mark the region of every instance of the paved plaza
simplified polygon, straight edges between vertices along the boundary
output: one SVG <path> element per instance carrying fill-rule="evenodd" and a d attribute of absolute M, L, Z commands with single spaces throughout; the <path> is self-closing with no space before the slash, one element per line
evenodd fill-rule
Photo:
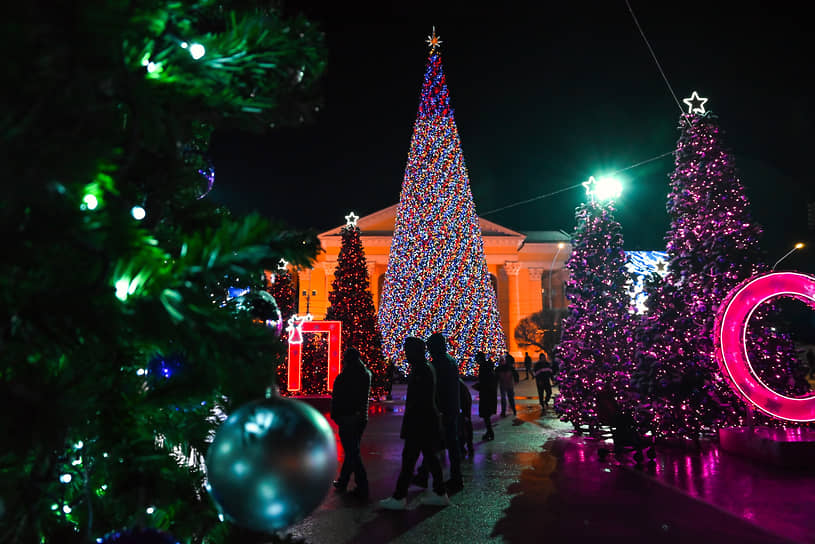
<path fill-rule="evenodd" d="M 398 434 L 404 407 L 405 385 L 394 387 L 394 400 L 372 404 L 369 423 L 363 438 L 362 451 L 371 486 L 371 502 L 361 503 L 331 490 L 318 510 L 288 532 L 313 544 L 394 543 L 580 542 L 636 542 L 697 543 L 737 542 L 741 544 L 815 542 L 815 471 L 806 474 L 763 467 L 719 451 L 715 444 L 703 444 L 701 450 L 659 449 L 655 466 L 639 468 L 630 460 L 620 461 L 611 456 L 600 462 L 596 451 L 603 443 L 573 435 L 571 426 L 559 421 L 550 409 L 542 416 L 533 381 L 522 380 L 516 388 L 517 418 L 494 416 L 496 440 L 482 443 L 483 423 L 475 416 L 475 457 L 463 461 L 464 490 L 451 496 L 451 506 L 440 508 L 419 505 L 420 488 L 411 486 L 407 511 L 385 511 L 378 508 L 378 500 L 392 494 L 400 464 L 402 444 Z M 477 415 L 477 392 L 473 391 L 473 411 Z"/>

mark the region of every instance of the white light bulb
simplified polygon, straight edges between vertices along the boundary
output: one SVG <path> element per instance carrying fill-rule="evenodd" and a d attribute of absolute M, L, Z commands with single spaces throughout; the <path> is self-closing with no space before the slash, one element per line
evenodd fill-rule
<path fill-rule="evenodd" d="M 59 479 L 61 483 L 70 483 L 72 480 L 72 475 L 68 473 L 66 473 L 61 475 Z"/>
<path fill-rule="evenodd" d="M 90 194 L 86 194 L 83 198 L 83 202 L 85 206 L 88 210 L 94 210 L 98 205 L 98 200 L 94 195 Z"/>
<path fill-rule="evenodd" d="M 126 300 L 128 295 L 129 281 L 125 279 L 119 279 L 115 284 L 115 295 L 119 300 L 124 301 Z"/>
<path fill-rule="evenodd" d="M 153 73 L 154 72 L 158 69 L 158 65 L 155 63 L 151 61 L 152 62 L 148 62 L 147 66 L 147 70 L 149 73 Z"/>
<path fill-rule="evenodd" d="M 133 218 L 140 221 L 141 220 L 145 218 L 146 214 L 146 212 L 143 207 L 139 206 L 134 206 L 131 210 L 131 214 Z"/>
<path fill-rule="evenodd" d="M 189 52 L 193 59 L 197 60 L 201 58 L 205 55 L 206 51 L 204 46 L 198 43 L 194 43 L 189 46 Z"/>
<path fill-rule="evenodd" d="M 181 42 L 179 46 L 185 49 L 188 48 L 188 43 L 186 42 Z"/>
<path fill-rule="evenodd" d="M 136 372 L 138 376 L 141 376 L 146 374 L 145 369 L 141 368 L 138 368 Z"/>
<path fill-rule="evenodd" d="M 77 449 L 82 449 L 84 446 L 84 442 L 81 440 L 80 440 L 73 446 Z"/>
<path fill-rule="evenodd" d="M 155 511 L 155 507 L 153 506 L 149 506 L 151 507 L 146 508 L 146 513 L 150 515 L 154 513 Z"/>
<path fill-rule="evenodd" d="M 62 511 L 66 514 L 70 513 L 72 510 L 70 506 L 66 504 L 62 507 Z"/>

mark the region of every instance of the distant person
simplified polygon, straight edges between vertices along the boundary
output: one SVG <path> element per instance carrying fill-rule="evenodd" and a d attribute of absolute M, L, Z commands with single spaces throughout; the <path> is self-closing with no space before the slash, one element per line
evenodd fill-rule
<path fill-rule="evenodd" d="M 504 358 L 504 362 L 498 366 L 495 372 L 498 382 L 501 400 L 501 417 L 506 417 L 507 402 L 514 415 L 517 415 L 514 392 L 514 386 L 518 379 L 518 374 L 514 367 L 515 363 L 514 357 L 508 353 Z"/>
<path fill-rule="evenodd" d="M 528 352 L 525 352 L 524 364 L 526 375 L 524 380 L 529 380 L 532 375 L 532 359 Z"/>
<path fill-rule="evenodd" d="M 445 485 L 448 492 L 458 491 L 463 488 L 459 435 L 459 422 L 461 406 L 458 367 L 455 361 L 447 352 L 445 337 L 440 333 L 434 333 L 427 339 L 427 347 L 431 357 L 431 363 L 435 371 L 437 379 L 437 402 L 442 414 L 442 423 L 444 431 L 444 440 L 450 464 L 450 479 Z M 426 487 L 428 473 L 424 457 L 423 462 L 413 480 L 419 486 Z"/>
<path fill-rule="evenodd" d="M 553 374 L 552 365 L 548 358 L 546 353 L 540 353 L 538 362 L 535 365 L 534 372 L 539 400 L 540 404 L 544 410 L 547 407 L 552 395 L 552 378 Z"/>
<path fill-rule="evenodd" d="M 386 400 L 392 400 L 392 390 L 393 384 L 396 379 L 397 368 L 393 361 L 389 361 L 387 367 L 385 379 L 386 391 Z"/>
<path fill-rule="evenodd" d="M 471 459 L 474 455 L 472 413 L 472 395 L 466 383 L 459 377 L 460 397 L 461 411 L 460 409 L 458 432 L 460 448 L 462 453 L 462 457 L 469 456 Z"/>
<path fill-rule="evenodd" d="M 342 369 L 334 381 L 330 409 L 330 416 L 338 425 L 340 441 L 345 453 L 345 457 L 338 480 L 332 483 L 339 492 L 345 492 L 352 473 L 357 487 L 349 494 L 363 500 L 367 500 L 369 495 L 369 486 L 366 471 L 362 462 L 360 451 L 361 438 L 368 421 L 368 405 L 371 387 L 371 373 L 361 359 L 359 351 L 353 347 L 346 350 L 342 362 Z"/>
<path fill-rule="evenodd" d="M 434 369 L 425 359 L 425 343 L 419 338 L 407 337 L 404 344 L 405 355 L 410 369 L 409 373 L 405 406 L 400 435 L 405 441 L 403 449 L 401 467 L 393 496 L 379 501 L 382 508 L 393 510 L 404 510 L 406 506 L 406 497 L 417 459 L 421 452 L 433 478 L 433 493 L 422 497 L 422 504 L 444 506 L 449 504 L 449 499 L 445 490 L 441 466 L 435 453 L 443 449 L 443 433 L 440 414 L 436 405 L 436 378 Z"/>
<path fill-rule="evenodd" d="M 484 421 L 486 431 L 482 439 L 485 441 L 490 441 L 494 439 L 494 434 L 491 422 L 491 416 L 497 413 L 497 379 L 494 370 L 494 365 L 492 361 L 487 360 L 484 352 L 478 352 L 475 357 L 476 362 L 478 365 L 478 382 L 472 387 L 479 392 L 479 415 Z"/>

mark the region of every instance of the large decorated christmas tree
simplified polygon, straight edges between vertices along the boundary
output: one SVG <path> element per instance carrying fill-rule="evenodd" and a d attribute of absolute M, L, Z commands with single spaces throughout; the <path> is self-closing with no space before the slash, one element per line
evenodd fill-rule
<path fill-rule="evenodd" d="M 626 256 L 623 250 L 622 226 L 614 219 L 614 209 L 611 202 L 599 203 L 592 197 L 590 202 L 582 205 L 576 209 L 576 226 L 573 238 L 573 250 L 565 265 L 570 271 L 566 292 L 569 302 L 567 317 L 563 320 L 561 341 L 556 350 L 556 355 L 561 360 L 558 379 L 560 395 L 556 398 L 554 408 L 562 419 L 583 430 L 595 431 L 601 424 L 598 412 L 598 393 L 608 389 L 622 406 L 630 406 L 631 336 L 629 307 L 630 303 L 627 287 L 629 276 L 625 268 Z M 594 181 L 592 177 L 587 184 L 591 197 Z"/>
<path fill-rule="evenodd" d="M 326 314 L 326 320 L 337 320 L 342 322 L 342 344 L 344 348 L 351 347 L 358 349 L 367 366 L 372 373 L 372 395 L 377 398 L 386 392 L 387 366 L 382 350 L 382 339 L 370 289 L 370 282 L 360 230 L 352 213 L 348 217 L 348 223 L 341 231 L 342 241 L 329 299 L 330 305 Z"/>
<path fill-rule="evenodd" d="M 379 315 L 386 358 L 403 367 L 402 346 L 406 336 L 426 337 L 438 331 L 445 334 L 451 352 L 466 373 L 473 374 L 473 355 L 481 350 L 494 359 L 507 348 L 497 309 L 496 296 L 491 284 L 483 249 L 483 244 L 459 137 L 443 70 L 439 46 L 441 42 L 434 33 L 428 40 L 430 50 L 400 198 Z"/>
<path fill-rule="evenodd" d="M 0 216 L 6 255 L 0 262 L 0 297 L 4 311 L 0 376 L 0 427 L 4 436 L 0 460 L 0 542 L 108 543 L 107 535 L 139 527 L 167 530 L 180 542 L 258 542 L 230 523 L 222 523 L 204 488 L 201 460 L 216 419 L 209 418 L 215 400 L 226 411 L 263 395 L 284 352 L 272 330 L 236 304 L 224 304 L 224 278 L 258 279 L 282 257 L 306 267 L 316 253 L 317 240 L 254 216 L 236 218 L 203 197 L 211 187 L 214 175 L 207 157 L 209 135 L 221 126 L 258 128 L 285 121 L 291 114 L 273 106 L 297 100 L 322 68 L 321 35 L 304 20 L 288 18 L 250 2 L 143 2 L 57 3 L 36 0 L 10 6 L 3 34 L 9 58 L 5 69 L 15 84 L 0 87 L 3 177 Z"/>
<path fill-rule="evenodd" d="M 714 357 L 713 327 L 717 308 L 728 292 L 745 279 L 758 272 L 766 271 L 759 248 L 761 229 L 752 219 L 749 202 L 736 171 L 733 155 L 725 148 L 717 118 L 704 107 L 706 100 L 695 93 L 686 101 L 690 110 L 679 121 L 680 136 L 675 154 L 675 169 L 670 176 L 671 188 L 666 206 L 672 223 L 666 236 L 669 270 L 664 282 L 657 284 L 647 303 L 648 309 L 637 335 L 637 368 L 633 379 L 643 396 L 644 413 L 643 423 L 659 437 L 696 438 L 723 425 L 742 423 L 745 413 L 744 406 L 731 390 L 721 373 Z M 748 342 L 751 360 L 758 375 L 777 391 L 795 396 L 809 390 L 792 343 L 773 318 L 774 308 L 765 304 L 751 320 Z"/>

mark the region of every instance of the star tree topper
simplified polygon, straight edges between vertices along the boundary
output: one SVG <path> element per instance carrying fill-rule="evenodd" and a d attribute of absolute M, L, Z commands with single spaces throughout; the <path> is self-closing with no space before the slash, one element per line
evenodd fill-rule
<path fill-rule="evenodd" d="M 683 99 L 683 101 L 688 107 L 688 113 L 693 114 L 695 113 L 704 115 L 706 113 L 704 105 L 709 100 L 706 98 L 700 97 L 695 89 L 692 93 L 691 97 Z"/>
<path fill-rule="evenodd" d="M 355 215 L 353 211 L 349 213 L 351 214 L 345 216 L 346 222 L 347 220 L 346 227 L 356 227 L 359 216 Z"/>
<path fill-rule="evenodd" d="M 442 41 L 435 33 L 435 26 L 433 26 L 432 35 L 428 36 L 426 41 L 430 47 L 431 52 L 432 52 L 439 48 L 442 42 Z"/>
<path fill-rule="evenodd" d="M 277 267 L 278 270 L 286 272 L 289 263 L 283 258 L 281 258 Z"/>
<path fill-rule="evenodd" d="M 586 190 L 586 194 L 590 197 L 591 201 L 594 202 L 594 196 L 597 185 L 596 181 L 593 175 L 588 180 L 582 183 L 582 184 Z"/>

